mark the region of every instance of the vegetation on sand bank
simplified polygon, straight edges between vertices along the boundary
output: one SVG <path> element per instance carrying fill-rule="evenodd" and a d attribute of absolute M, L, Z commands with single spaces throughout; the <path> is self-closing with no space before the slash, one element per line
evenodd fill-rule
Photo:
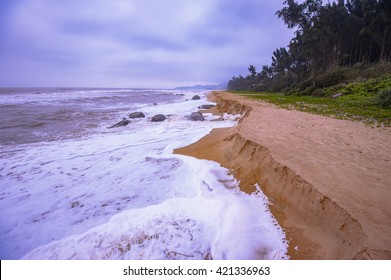
<path fill-rule="evenodd" d="M 336 118 L 362 121 L 366 123 L 381 126 L 391 126 L 391 76 L 386 76 L 382 78 L 372 79 L 362 82 L 351 83 L 344 86 L 339 86 L 338 90 L 334 87 L 325 88 L 326 96 L 314 96 L 293 94 L 289 95 L 283 93 L 261 92 L 235 92 L 255 99 L 262 100 L 272 103 L 284 108 L 297 110 L 335 117 Z"/>
<path fill-rule="evenodd" d="M 376 77 L 379 73 L 371 73 L 372 69 L 385 71 L 380 74 L 391 73 L 391 0 L 347 0 L 329 1 L 325 4 L 323 0 L 308 0 L 302 1 L 286 0 L 282 9 L 276 12 L 277 16 L 282 19 L 289 29 L 295 29 L 294 35 L 288 46 L 278 48 L 273 52 L 271 65 L 264 65 L 259 73 L 253 64 L 248 69 L 250 74 L 245 77 L 241 76 L 234 76 L 228 83 L 228 90 L 271 91 L 275 92 L 282 91 L 288 92 L 300 90 L 304 95 L 317 95 L 317 90 L 359 77 L 367 78 Z M 372 65 L 377 65 L 374 69 Z"/>
<path fill-rule="evenodd" d="M 288 28 L 294 30 L 294 36 L 286 47 L 280 47 L 273 52 L 270 65 L 264 65 L 259 73 L 253 64 L 248 67 L 249 74 L 244 77 L 240 75 L 228 81 L 228 90 L 237 91 L 245 91 L 254 98 L 265 100 L 284 107 L 297 109 L 341 118 L 345 118 L 373 123 L 380 125 L 391 126 L 391 0 L 336 0 L 332 1 L 312 0 L 297 1 L 293 0 L 285 0 L 283 8 L 275 13 L 285 23 Z"/>

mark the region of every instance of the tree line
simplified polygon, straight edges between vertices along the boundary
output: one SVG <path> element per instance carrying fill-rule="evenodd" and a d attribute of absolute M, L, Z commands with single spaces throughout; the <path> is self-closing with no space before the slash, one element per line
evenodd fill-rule
<path fill-rule="evenodd" d="M 234 77 L 228 82 L 228 90 L 245 90 L 278 91 L 291 88 L 296 86 L 307 90 L 310 95 L 315 89 L 335 84 L 344 80 L 344 72 L 337 70 L 359 65 L 361 67 L 381 62 L 389 62 L 391 58 L 391 0 L 340 0 L 325 4 L 320 0 L 307 0 L 301 3 L 291 0 L 285 0 L 283 8 L 275 13 L 278 18 L 282 19 L 289 29 L 295 29 L 294 36 L 287 47 L 278 48 L 273 52 L 271 65 L 264 65 L 259 73 L 252 64 L 248 69 L 250 75 Z"/>

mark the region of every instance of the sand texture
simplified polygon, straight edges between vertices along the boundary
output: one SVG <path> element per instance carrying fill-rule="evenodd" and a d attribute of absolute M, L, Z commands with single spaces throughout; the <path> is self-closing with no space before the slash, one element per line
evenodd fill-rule
<path fill-rule="evenodd" d="M 273 105 L 225 92 L 213 92 L 209 98 L 218 103 L 215 111 L 243 114 L 237 127 L 216 129 L 196 143 L 177 150 L 175 152 L 220 162 L 225 167 L 229 168 L 241 182 L 241 190 L 248 192 L 254 191 L 254 184 L 258 183 L 271 202 L 271 210 L 285 231 L 289 242 L 289 254 L 292 259 L 391 259 L 391 128 L 373 128 L 362 123 L 336 119 L 297 111 L 278 108 Z"/>

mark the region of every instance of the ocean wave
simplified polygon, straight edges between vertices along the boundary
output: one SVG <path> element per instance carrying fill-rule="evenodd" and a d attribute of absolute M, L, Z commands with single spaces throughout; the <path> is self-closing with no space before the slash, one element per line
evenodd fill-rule
<path fill-rule="evenodd" d="M 285 237 L 268 210 L 267 199 L 260 193 L 249 195 L 238 191 L 238 181 L 217 163 L 173 154 L 173 149 L 191 144 L 210 132 L 213 128 L 234 126 L 239 116 L 225 116 L 224 121 L 214 121 L 215 117 L 207 115 L 205 122 L 191 122 L 187 116 L 207 101 L 204 94 L 200 100 L 188 101 L 194 92 L 186 92 L 176 102 L 162 102 L 156 105 L 143 105 L 144 119 L 134 120 L 125 127 L 110 129 L 105 128 L 128 114 L 128 110 L 116 109 L 112 113 L 102 110 L 93 112 L 94 117 L 85 119 L 86 115 L 73 115 L 81 118 L 76 122 L 67 123 L 62 120 L 55 119 L 48 125 L 30 128 L 39 141 L 0 146 L 0 209 L 4 218 L 0 219 L 0 259 L 7 259 L 228 259 L 263 259 L 286 258 L 286 244 Z M 169 115 L 168 119 L 161 123 L 151 123 L 149 118 L 158 113 Z M 97 127 L 83 135 L 84 127 L 95 123 Z M 31 121 L 30 126 L 39 122 Z M 68 115 L 68 110 L 60 113 Z M 116 103 L 121 109 L 123 104 Z"/>

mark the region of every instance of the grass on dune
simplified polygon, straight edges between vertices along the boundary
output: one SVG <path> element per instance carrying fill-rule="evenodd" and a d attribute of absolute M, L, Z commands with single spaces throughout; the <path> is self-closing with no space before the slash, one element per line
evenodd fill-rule
<path fill-rule="evenodd" d="M 370 79 L 364 82 L 358 82 L 326 88 L 322 91 L 324 92 L 322 97 L 296 94 L 290 94 L 263 92 L 234 92 L 251 98 L 266 101 L 288 109 L 293 109 L 343 119 L 355 120 L 378 126 L 391 126 L 391 76 L 388 75 L 380 79 Z M 331 97 L 336 93 L 340 93 L 343 95 L 335 99 Z"/>

